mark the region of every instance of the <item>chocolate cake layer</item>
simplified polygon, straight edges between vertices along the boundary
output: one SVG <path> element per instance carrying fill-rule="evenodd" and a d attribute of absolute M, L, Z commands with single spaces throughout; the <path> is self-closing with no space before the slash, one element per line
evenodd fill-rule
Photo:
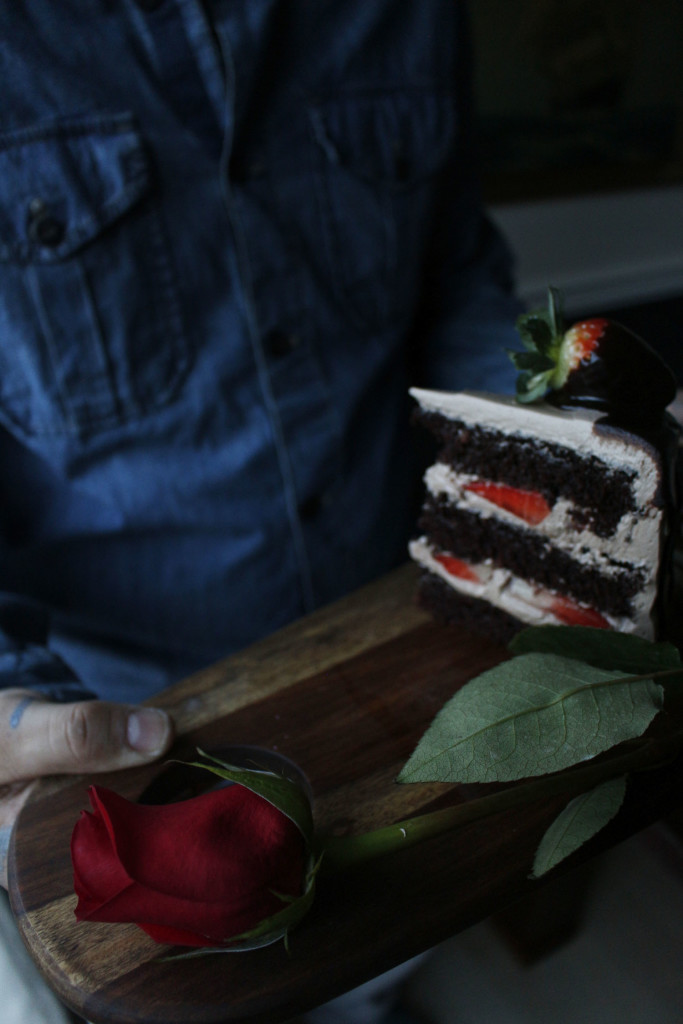
<path fill-rule="evenodd" d="M 428 495 L 418 525 L 436 548 L 474 564 L 490 560 L 494 565 L 506 567 L 518 577 L 530 580 L 546 588 L 567 594 L 576 600 L 616 616 L 632 615 L 632 599 L 643 587 L 643 572 L 628 565 L 613 565 L 610 573 L 606 575 L 598 568 L 580 563 L 541 535 L 500 520 L 457 509 L 444 500 Z"/>
<path fill-rule="evenodd" d="M 421 576 L 418 584 L 417 597 L 418 604 L 440 622 L 447 624 L 461 625 L 495 642 L 506 644 L 525 624 L 511 615 L 485 601 L 457 593 L 438 577 L 426 571 Z"/>
<path fill-rule="evenodd" d="M 625 513 L 634 511 L 633 486 L 634 475 L 628 471 L 610 469 L 597 457 L 579 455 L 571 449 L 549 442 L 517 436 L 466 424 L 429 411 L 420 411 L 416 416 L 435 436 L 442 446 L 439 453 L 439 461 L 449 464 L 457 471 L 507 484 L 517 488 L 540 492 L 551 505 L 561 496 L 577 505 L 575 515 L 578 527 L 588 527 L 601 538 L 610 536 Z"/>

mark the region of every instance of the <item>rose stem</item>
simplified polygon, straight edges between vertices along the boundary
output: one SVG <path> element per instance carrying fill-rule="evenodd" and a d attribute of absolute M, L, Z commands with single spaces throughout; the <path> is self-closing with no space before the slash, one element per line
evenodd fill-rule
<path fill-rule="evenodd" d="M 639 740 L 635 748 L 612 756 L 598 763 L 569 769 L 557 774 L 536 779 L 463 803 L 406 819 L 394 824 L 360 835 L 318 837 L 323 858 L 322 868 L 324 872 L 349 868 L 390 852 L 410 847 L 422 841 L 484 817 L 564 793 L 575 795 L 610 779 L 638 769 L 655 768 L 669 760 L 680 746 L 681 732 L 665 740 Z"/>

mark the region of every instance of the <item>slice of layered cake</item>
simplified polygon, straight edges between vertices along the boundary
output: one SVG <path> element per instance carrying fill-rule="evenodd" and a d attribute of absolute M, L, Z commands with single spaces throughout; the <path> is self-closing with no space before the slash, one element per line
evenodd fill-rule
<path fill-rule="evenodd" d="M 420 602 L 442 620 L 460 622 L 503 641 L 524 625 L 569 624 L 611 628 L 651 638 L 659 634 L 660 600 L 670 559 L 671 540 L 678 522 L 674 507 L 672 463 L 678 448 L 678 432 L 663 408 L 640 415 L 620 415 L 593 396 L 584 409 L 569 399 L 563 409 L 547 400 L 546 391 L 527 400 L 523 389 L 531 377 L 525 376 L 517 399 L 481 393 L 449 393 L 412 389 L 419 406 L 418 419 L 438 438 L 438 457 L 425 476 L 427 494 L 419 525 L 421 535 L 410 544 L 411 556 L 424 568 L 419 588 Z M 663 391 L 659 405 L 672 399 L 671 385 Z"/>

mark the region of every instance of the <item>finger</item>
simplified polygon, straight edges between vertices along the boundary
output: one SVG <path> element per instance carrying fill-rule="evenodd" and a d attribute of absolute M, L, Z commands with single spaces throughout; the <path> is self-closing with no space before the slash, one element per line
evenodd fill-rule
<path fill-rule="evenodd" d="M 60 704 L 39 700 L 28 700 L 26 692 L 16 695 L 13 707 L 3 700 L 0 706 L 0 742 L 3 753 L 0 771 L 0 784 L 52 774 L 109 771 L 147 763 L 164 753 L 172 743 L 173 729 L 170 717 L 159 709 L 96 701 Z"/>

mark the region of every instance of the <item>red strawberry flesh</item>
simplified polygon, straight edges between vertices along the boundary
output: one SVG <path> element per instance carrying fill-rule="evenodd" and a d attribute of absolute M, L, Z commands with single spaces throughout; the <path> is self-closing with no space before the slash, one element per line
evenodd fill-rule
<path fill-rule="evenodd" d="M 554 616 L 564 624 L 578 626 L 587 626 L 595 628 L 611 628 L 610 623 L 595 609 L 581 605 L 566 597 L 555 596 L 550 603 L 550 610 Z"/>
<path fill-rule="evenodd" d="M 537 525 L 545 519 L 550 512 L 551 508 L 544 496 L 538 492 L 519 489 L 508 485 L 495 483 L 487 481 L 473 481 L 465 485 L 464 489 L 480 496 L 486 500 L 518 517 L 531 525 Z"/>
<path fill-rule="evenodd" d="M 438 554 L 434 557 L 450 575 L 473 582 L 480 582 L 479 577 L 472 567 L 466 562 L 462 560 L 446 554 Z"/>
<path fill-rule="evenodd" d="M 579 322 L 567 331 L 564 337 L 563 346 L 565 350 L 565 356 L 570 372 L 576 369 L 580 363 L 590 359 L 607 327 L 608 321 L 602 317 Z"/>

